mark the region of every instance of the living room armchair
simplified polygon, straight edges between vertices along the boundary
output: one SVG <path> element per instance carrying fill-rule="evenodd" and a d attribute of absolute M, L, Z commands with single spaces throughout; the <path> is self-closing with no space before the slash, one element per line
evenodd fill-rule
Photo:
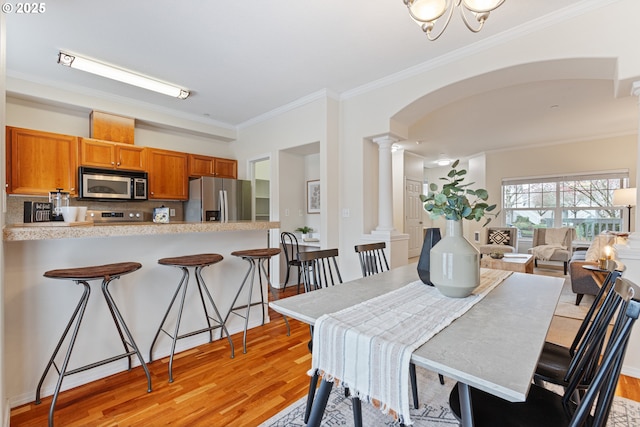
<path fill-rule="evenodd" d="M 534 255 L 535 266 L 537 267 L 539 260 L 544 261 L 563 262 L 564 274 L 568 274 L 568 264 L 572 255 L 572 243 L 576 236 L 576 228 L 564 227 L 562 228 L 538 228 L 534 229 L 532 245 L 528 252 Z"/>
<path fill-rule="evenodd" d="M 479 246 L 479 250 L 482 255 L 498 252 L 507 253 L 517 252 L 518 230 L 516 227 L 486 227 L 485 239 L 483 244 Z"/>

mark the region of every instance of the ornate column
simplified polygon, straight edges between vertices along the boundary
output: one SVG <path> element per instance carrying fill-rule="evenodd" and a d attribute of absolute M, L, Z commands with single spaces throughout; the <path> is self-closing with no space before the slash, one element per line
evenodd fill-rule
<path fill-rule="evenodd" d="M 408 264 L 408 249 L 409 235 L 401 233 L 394 228 L 393 221 L 393 181 L 392 154 L 391 149 L 393 144 L 398 140 L 390 136 L 384 136 L 373 138 L 372 141 L 379 146 L 378 187 L 378 226 L 368 235 L 363 235 L 362 240 L 366 242 L 385 242 L 387 247 L 386 250 L 391 268 Z"/>
<path fill-rule="evenodd" d="M 388 136 L 382 136 L 384 137 L 374 138 L 373 142 L 379 145 L 379 163 L 378 167 L 379 171 L 378 194 L 378 222 L 377 231 L 394 231 L 393 220 L 393 202 L 392 197 L 393 193 L 392 180 L 392 158 L 391 149 L 393 144 L 398 140 Z"/>

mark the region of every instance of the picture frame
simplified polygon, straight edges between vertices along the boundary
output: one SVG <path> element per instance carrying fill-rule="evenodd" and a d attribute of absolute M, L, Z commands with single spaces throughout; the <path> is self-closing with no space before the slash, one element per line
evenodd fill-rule
<path fill-rule="evenodd" d="M 320 180 L 311 180 L 307 182 L 307 213 L 312 214 L 319 214 L 321 206 L 320 191 Z"/>

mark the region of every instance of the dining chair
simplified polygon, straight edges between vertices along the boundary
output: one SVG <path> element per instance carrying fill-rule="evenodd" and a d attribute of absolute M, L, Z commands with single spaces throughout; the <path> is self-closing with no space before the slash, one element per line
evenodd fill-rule
<path fill-rule="evenodd" d="M 297 293 L 300 293 L 301 275 L 301 263 L 298 258 L 299 248 L 298 240 L 294 234 L 289 232 L 281 232 L 281 243 L 283 252 L 285 256 L 286 270 L 286 278 L 283 287 L 283 291 L 285 290 L 289 280 L 291 267 L 297 267 Z"/>
<path fill-rule="evenodd" d="M 541 386 L 544 381 L 567 388 L 570 373 L 579 358 L 579 352 L 585 351 L 585 347 L 589 342 L 589 337 L 596 332 L 598 326 L 604 317 L 609 316 L 608 310 L 616 310 L 615 306 L 610 306 L 615 302 L 613 288 L 617 280 L 622 274 L 623 268 L 619 267 L 615 261 L 611 260 L 607 266 L 609 271 L 600 289 L 582 322 L 570 346 L 566 347 L 555 343 L 545 342 L 534 377 L 534 382 Z M 589 365 L 578 387 L 579 390 L 584 390 L 591 382 L 595 374 L 596 362 Z M 600 347 L 605 343 L 599 342 Z"/>
<path fill-rule="evenodd" d="M 355 247 L 355 251 L 358 255 L 363 276 L 364 277 L 381 272 L 388 271 L 389 269 L 389 265 L 384 250 L 386 247 L 386 242 L 378 242 L 380 243 L 375 243 L 356 245 Z"/>
<path fill-rule="evenodd" d="M 326 249 L 317 251 L 301 252 L 298 253 L 298 259 L 301 263 L 301 267 L 304 287 L 306 292 L 334 285 L 342 282 L 342 278 L 337 264 L 338 249 Z"/>
<path fill-rule="evenodd" d="M 387 260 L 384 250 L 387 247 L 385 242 L 356 245 L 354 248 L 359 257 L 363 277 L 383 272 L 389 270 L 389 266 Z M 412 395 L 415 410 L 419 408 L 419 404 L 417 384 L 417 378 L 415 364 L 411 363 L 409 375 L 411 384 Z M 444 377 L 438 373 L 440 383 L 444 386 Z"/>
<path fill-rule="evenodd" d="M 342 283 L 342 279 L 337 262 L 338 253 L 338 249 L 328 249 L 298 253 L 298 259 L 301 264 L 302 275 L 305 292 L 308 292 Z M 319 378 L 319 375 L 316 369 L 311 377 L 305 412 L 304 421 L 306 424 L 309 418 Z M 358 398 L 352 397 L 354 420 L 354 424 L 358 427 L 362 426 L 361 404 Z M 309 351 L 313 352 L 313 326 L 310 324 L 310 329 L 311 339 L 308 344 Z M 348 389 L 344 391 L 347 396 L 349 395 Z"/>
<path fill-rule="evenodd" d="M 608 418 L 632 328 L 640 313 L 640 288 L 625 278 L 618 278 L 611 293 L 619 310 L 603 355 L 599 358 L 601 349 L 599 345 L 593 345 L 586 351 L 582 353 L 564 394 L 560 395 L 536 384 L 532 384 L 525 402 L 510 402 L 488 393 L 470 387 L 472 407 L 470 413 L 465 413 L 465 417 L 472 417 L 475 426 L 517 425 L 522 427 L 537 426 L 580 426 L 601 427 L 605 426 Z M 579 402 L 574 400 L 575 392 L 588 366 L 594 359 L 597 363 L 596 375 Z M 456 418 L 461 419 L 461 411 L 459 387 L 457 383 L 450 394 L 449 404 Z M 613 312 L 608 320 L 602 323 L 595 334 L 587 339 L 590 343 L 597 343 L 606 335 Z"/>

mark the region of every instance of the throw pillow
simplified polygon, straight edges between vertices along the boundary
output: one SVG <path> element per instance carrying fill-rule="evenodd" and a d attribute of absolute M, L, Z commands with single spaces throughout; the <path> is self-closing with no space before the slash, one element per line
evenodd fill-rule
<path fill-rule="evenodd" d="M 493 244 L 504 245 L 510 245 L 510 234 L 511 234 L 510 230 L 492 230 L 489 232 L 488 239 L 489 243 Z"/>

